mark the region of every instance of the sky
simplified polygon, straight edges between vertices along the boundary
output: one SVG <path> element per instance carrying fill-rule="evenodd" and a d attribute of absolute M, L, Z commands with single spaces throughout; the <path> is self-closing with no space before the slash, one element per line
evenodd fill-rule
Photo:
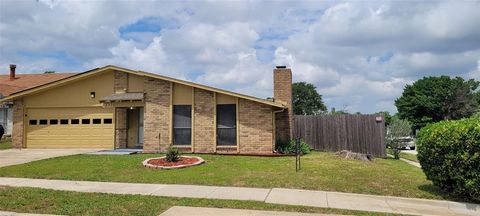
<path fill-rule="evenodd" d="M 292 69 L 294 83 L 303 81 L 315 84 L 329 110 L 333 107 L 350 112 L 372 113 L 382 111 L 397 112 L 393 101 L 400 96 L 405 85 L 426 76 L 448 75 L 480 80 L 480 1 L 412 1 L 196 1 L 166 1 L 144 0 L 131 1 L 73 0 L 68 1 L 48 0 L 0 0 L 0 72 L 7 73 L 10 64 L 16 64 L 18 73 L 41 73 L 48 70 L 60 72 L 80 72 L 107 65 L 113 65 L 165 75 L 264 98 L 273 96 L 272 70 L 277 65 L 286 65 Z"/>

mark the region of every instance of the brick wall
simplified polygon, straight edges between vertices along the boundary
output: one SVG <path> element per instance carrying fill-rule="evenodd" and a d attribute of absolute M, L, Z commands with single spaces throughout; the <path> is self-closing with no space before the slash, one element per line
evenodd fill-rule
<path fill-rule="evenodd" d="M 207 91 L 199 89 L 195 89 L 194 98 L 195 103 L 194 108 L 194 147 L 193 151 L 197 153 L 213 153 L 215 144 L 214 130 L 216 125 L 214 121 L 214 114 L 215 108 L 214 93 L 210 91 Z"/>
<path fill-rule="evenodd" d="M 15 148 L 20 148 L 24 147 L 24 104 L 22 99 L 18 99 L 20 100 L 15 100 L 13 103 L 13 120 L 12 141 L 12 147 Z"/>
<path fill-rule="evenodd" d="M 170 140 L 170 97 L 171 91 L 170 86 L 170 82 L 151 78 L 145 78 L 144 82 L 145 90 L 145 98 L 144 121 L 144 152 L 156 152 L 160 151 L 164 152 L 171 145 Z"/>
<path fill-rule="evenodd" d="M 115 148 L 126 148 L 127 146 L 127 108 L 116 108 L 115 111 Z"/>
<path fill-rule="evenodd" d="M 239 99 L 239 144 L 240 154 L 273 154 L 273 134 L 272 111 L 272 107 L 267 105 L 243 99 Z"/>
<path fill-rule="evenodd" d="M 292 138 L 293 134 L 293 127 L 292 129 L 293 121 L 292 96 L 292 74 L 291 69 L 285 68 L 277 68 L 273 70 L 274 76 L 274 96 L 275 100 L 279 100 L 287 104 L 287 109 L 281 113 L 277 113 L 275 118 L 276 134 L 276 139 L 284 139 L 288 140 Z"/>
<path fill-rule="evenodd" d="M 115 71 L 114 74 L 114 93 L 124 93 L 127 91 L 128 85 L 128 74 L 124 72 Z"/>

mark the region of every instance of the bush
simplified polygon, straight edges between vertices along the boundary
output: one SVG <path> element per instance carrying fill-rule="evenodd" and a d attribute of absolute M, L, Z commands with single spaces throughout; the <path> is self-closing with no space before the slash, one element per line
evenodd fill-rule
<path fill-rule="evenodd" d="M 276 151 L 281 153 L 284 154 L 294 154 L 296 145 L 295 143 L 295 139 L 293 139 L 289 141 L 285 140 L 280 140 L 280 139 L 276 141 Z M 310 153 L 310 147 L 304 140 L 300 140 L 300 151 L 302 154 L 306 154 Z"/>
<path fill-rule="evenodd" d="M 445 121 L 426 126 L 419 131 L 417 143 L 418 159 L 427 178 L 439 187 L 457 196 L 463 197 L 471 200 L 480 201 L 480 117 L 473 117 L 473 118 L 454 121 Z"/>
<path fill-rule="evenodd" d="M 393 155 L 395 159 L 399 159 L 400 157 L 401 148 L 405 146 L 402 145 L 404 145 L 402 141 L 405 137 L 409 137 L 411 133 L 411 129 L 412 127 L 410 123 L 406 120 L 399 119 L 395 117 L 391 118 L 391 122 L 387 128 L 387 147 L 391 147 Z"/>
<path fill-rule="evenodd" d="M 166 161 L 170 162 L 174 162 L 178 161 L 179 157 L 180 157 L 180 153 L 178 149 L 174 147 L 169 147 L 168 151 L 167 149 L 166 157 Z"/>

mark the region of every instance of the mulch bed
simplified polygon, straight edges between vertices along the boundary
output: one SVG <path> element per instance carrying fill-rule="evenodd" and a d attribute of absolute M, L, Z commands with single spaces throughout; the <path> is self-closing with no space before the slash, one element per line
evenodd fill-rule
<path fill-rule="evenodd" d="M 175 162 L 169 162 L 164 158 L 155 159 L 151 159 L 148 161 L 148 165 L 149 164 L 157 166 L 173 166 L 188 165 L 193 164 L 199 162 L 199 159 L 197 158 L 189 158 L 181 157 Z"/>

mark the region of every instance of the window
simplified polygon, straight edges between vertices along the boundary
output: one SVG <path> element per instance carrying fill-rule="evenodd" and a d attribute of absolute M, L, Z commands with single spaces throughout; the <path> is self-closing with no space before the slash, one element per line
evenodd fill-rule
<path fill-rule="evenodd" d="M 218 104 L 217 107 L 217 146 L 237 146 L 236 135 L 237 137 L 236 130 L 236 104 Z"/>
<path fill-rule="evenodd" d="M 39 125 L 47 125 L 48 124 L 48 120 L 44 119 L 40 119 L 42 120 L 39 120 Z"/>
<path fill-rule="evenodd" d="M 90 119 L 82 119 L 82 124 L 90 124 Z"/>
<path fill-rule="evenodd" d="M 191 143 L 191 105 L 174 105 L 173 108 L 173 144 L 176 145 L 190 145 Z"/>
<path fill-rule="evenodd" d="M 72 119 L 71 122 L 71 124 L 79 124 L 79 119 Z"/>
<path fill-rule="evenodd" d="M 60 122 L 60 124 L 64 125 L 68 124 L 68 119 L 61 119 Z"/>
<path fill-rule="evenodd" d="M 29 124 L 32 125 L 37 125 L 37 120 L 29 120 Z"/>
<path fill-rule="evenodd" d="M 103 119 L 103 123 L 106 124 L 112 124 L 112 119 L 110 118 L 106 118 L 108 119 Z"/>
<path fill-rule="evenodd" d="M 92 122 L 92 124 L 101 124 L 101 119 L 93 119 Z"/>
<path fill-rule="evenodd" d="M 58 120 L 56 119 L 50 119 L 50 125 L 57 125 L 58 124 Z"/>

